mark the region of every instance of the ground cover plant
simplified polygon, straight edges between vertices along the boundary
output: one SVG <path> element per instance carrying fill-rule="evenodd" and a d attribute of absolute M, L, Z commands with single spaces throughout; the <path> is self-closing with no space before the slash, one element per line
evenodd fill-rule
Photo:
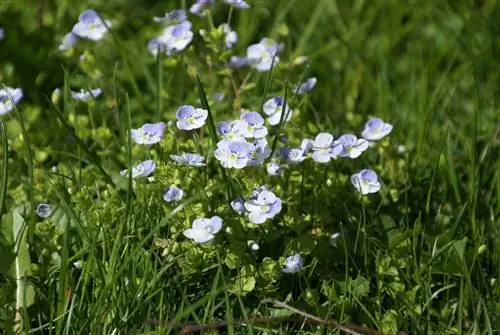
<path fill-rule="evenodd" d="M 358 2 L 280 0 L 114 1 L 9 1 L 0 3 L 0 159 L 0 329 L 6 334 L 165 334 L 169 333 L 296 334 L 498 334 L 500 329 L 500 112 L 499 108 L 500 10 L 496 1 L 432 2 Z"/>

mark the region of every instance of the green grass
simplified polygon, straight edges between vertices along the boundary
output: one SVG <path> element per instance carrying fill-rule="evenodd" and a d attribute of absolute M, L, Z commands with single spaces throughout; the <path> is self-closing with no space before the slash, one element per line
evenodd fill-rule
<path fill-rule="evenodd" d="M 46 0 L 37 5 L 12 1 L 0 4 L 6 36 L 1 42 L 0 84 L 23 88 L 24 96 L 17 109 L 1 117 L 0 210 L 0 328 L 4 333 L 65 334 L 175 334 L 199 331 L 235 334 L 318 334 L 367 333 L 368 329 L 387 334 L 499 334 L 500 330 L 500 111 L 499 106 L 500 4 L 496 1 L 430 2 L 339 2 L 335 1 L 249 0 L 252 9 L 240 12 L 218 1 L 210 16 L 217 27 L 231 15 L 231 25 L 240 35 L 233 54 L 244 55 L 247 46 L 267 36 L 286 44 L 279 63 L 267 74 L 249 70 L 226 71 L 221 60 L 228 56 L 204 42 L 197 30 L 210 28 L 210 20 L 189 15 L 196 35 L 189 49 L 173 57 L 153 58 L 146 49 L 147 42 L 162 30 L 151 19 L 173 9 L 191 6 L 191 1 L 91 2 L 104 18 L 114 21 L 112 33 L 100 42 L 79 41 L 75 50 L 66 54 L 57 51 L 58 44 L 86 7 L 86 3 Z M 276 152 L 285 145 L 280 135 L 287 135 L 292 148 L 321 132 L 358 134 L 368 117 L 377 116 L 394 125 L 393 133 L 355 160 L 339 159 L 322 166 L 309 159 L 278 177 L 268 177 L 264 167 L 239 170 L 222 168 L 212 154 L 218 140 L 214 124 L 222 120 L 237 118 L 239 106 L 259 111 L 267 99 L 281 94 L 298 113 L 270 131 L 268 142 Z M 285 202 L 279 217 L 262 225 L 252 225 L 227 205 L 237 195 L 247 196 L 253 187 L 267 183 Z M 199 246 L 181 235 L 195 218 L 220 215 L 225 223 L 212 244 Z M 128 129 L 156 121 L 173 122 L 161 144 L 147 148 L 133 143 Z M 175 126 L 175 110 L 185 103 L 210 110 L 207 125 L 199 131 L 181 132 Z M 361 197 L 350 184 L 349 175 L 367 167 L 377 171 L 383 186 L 380 193 Z M 157 165 L 153 181 L 140 182 L 118 174 L 145 159 L 154 159 Z M 207 168 L 189 168 L 173 165 L 169 155 L 194 151 L 206 157 Z M 103 96 L 88 104 L 71 101 L 70 89 L 102 87 Z M 305 268 L 298 274 L 282 274 L 283 258 L 295 251 L 302 253 Z M 316 88 L 307 96 L 294 95 L 290 86 L 314 75 L 319 79 Z M 162 199 L 163 189 L 175 183 L 186 192 L 182 202 L 170 205 Z M 36 217 L 34 209 L 42 201 L 54 205 L 54 213 L 47 221 Z M 308 55 L 308 65 L 292 66 L 293 58 Z M 329 244 L 329 234 L 341 232 L 336 247 Z M 247 246 L 250 240 L 259 242 L 260 250 L 253 254 Z M 226 100 L 215 104 L 213 94 L 224 91 Z M 63 87 L 60 99 L 50 99 L 55 87 Z"/>

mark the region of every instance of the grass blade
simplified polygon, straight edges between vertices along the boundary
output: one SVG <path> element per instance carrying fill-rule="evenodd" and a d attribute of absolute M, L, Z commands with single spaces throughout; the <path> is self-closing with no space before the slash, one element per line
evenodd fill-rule
<path fill-rule="evenodd" d="M 2 217 L 5 197 L 7 189 L 8 168 L 8 139 L 6 130 L 3 122 L 0 121 L 0 129 L 2 137 L 3 160 L 2 172 L 2 176 L 0 182 L 0 218 Z"/>

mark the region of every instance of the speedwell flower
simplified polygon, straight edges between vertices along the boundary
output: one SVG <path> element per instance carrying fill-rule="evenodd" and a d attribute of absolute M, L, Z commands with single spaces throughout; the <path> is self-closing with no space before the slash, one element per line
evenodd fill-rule
<path fill-rule="evenodd" d="M 336 247 L 337 247 L 337 241 L 340 237 L 340 233 L 336 232 L 336 233 L 331 234 L 329 240 L 331 246 Z"/>
<path fill-rule="evenodd" d="M 175 161 L 177 163 L 182 165 L 186 165 L 200 167 L 205 165 L 204 161 L 204 157 L 198 154 L 194 153 L 185 153 L 181 155 L 170 155 L 171 159 Z"/>
<path fill-rule="evenodd" d="M 312 143 L 312 151 L 313 149 L 312 159 L 317 162 L 322 163 L 326 163 L 330 161 L 330 159 L 336 156 L 341 152 L 342 148 L 341 146 L 334 146 L 334 138 L 332 134 L 326 133 L 319 133 L 315 138 L 315 139 Z"/>
<path fill-rule="evenodd" d="M 309 92 L 315 87 L 317 80 L 317 78 L 316 77 L 312 77 L 310 78 L 309 78 L 305 81 L 301 83 L 294 85 L 292 91 L 297 94 L 304 94 Z"/>
<path fill-rule="evenodd" d="M 217 124 L 217 133 L 227 140 L 231 140 L 235 141 L 238 140 L 245 141 L 244 136 L 246 129 L 246 125 L 244 121 L 240 120 L 236 120 L 232 121 L 222 121 Z"/>
<path fill-rule="evenodd" d="M 279 124 L 282 114 L 283 109 L 284 101 L 283 97 L 279 96 L 270 99 L 265 102 L 263 106 L 263 110 L 265 114 L 269 117 L 268 121 L 270 125 L 274 126 Z M 287 103 L 284 109 L 285 115 L 285 122 L 290 120 L 292 116 L 292 111 Z"/>
<path fill-rule="evenodd" d="M 194 35 L 191 30 L 192 24 L 188 21 L 184 21 L 178 24 L 169 26 L 164 30 L 163 34 L 159 37 L 160 41 L 164 42 L 167 47 L 167 54 L 170 55 L 181 51 L 185 49 L 189 44 L 191 42 Z"/>
<path fill-rule="evenodd" d="M 177 127 L 182 130 L 191 130 L 200 128 L 204 125 L 206 120 L 208 116 L 208 111 L 204 109 L 194 107 L 190 105 L 184 105 L 179 107 L 176 113 L 177 123 Z"/>
<path fill-rule="evenodd" d="M 148 123 L 144 124 L 143 126 L 137 129 L 131 129 L 131 136 L 135 143 L 140 144 L 144 144 L 148 145 L 157 143 L 161 141 L 164 136 L 164 132 L 166 128 L 166 124 L 162 122 L 157 123 L 152 123 L 154 124 Z"/>
<path fill-rule="evenodd" d="M 197 0 L 195 4 L 193 4 L 190 8 L 190 12 L 195 15 L 199 16 L 203 16 L 205 15 L 205 11 L 210 7 L 213 6 L 213 0 Z"/>
<path fill-rule="evenodd" d="M 237 198 L 233 200 L 230 204 L 233 210 L 240 215 L 245 213 L 246 209 L 245 211 L 244 200 L 240 197 L 238 196 Z"/>
<path fill-rule="evenodd" d="M 335 151 L 341 150 L 340 151 L 337 156 L 343 157 L 356 158 L 360 156 L 369 146 L 369 142 L 367 140 L 360 138 L 359 140 L 354 134 L 346 134 L 341 136 L 334 142 L 334 146 L 340 146 Z"/>
<path fill-rule="evenodd" d="M 110 21 L 106 20 L 103 22 L 96 11 L 92 9 L 88 9 L 81 13 L 79 17 L 79 22 L 74 25 L 72 32 L 79 37 L 90 40 L 97 41 L 103 38 L 106 33 L 108 29 L 112 25 Z"/>
<path fill-rule="evenodd" d="M 371 118 L 365 125 L 362 133 L 362 137 L 370 141 L 380 140 L 391 132 L 394 126 L 385 122 L 379 118 Z"/>
<path fill-rule="evenodd" d="M 201 218 L 193 220 L 192 228 L 187 229 L 183 232 L 184 236 L 193 240 L 197 243 L 204 243 L 208 242 L 214 238 L 216 233 L 219 232 L 222 227 L 222 220 L 219 216 L 215 216 L 211 218 Z"/>
<path fill-rule="evenodd" d="M 225 98 L 225 94 L 222 92 L 216 92 L 213 94 L 213 98 L 214 102 L 218 103 L 219 102 L 223 101 Z"/>
<path fill-rule="evenodd" d="M 229 61 L 227 66 L 232 69 L 242 68 L 248 64 L 248 60 L 246 57 L 232 56 L 231 55 L 230 61 Z"/>
<path fill-rule="evenodd" d="M 266 167 L 267 173 L 272 176 L 276 176 L 280 174 L 282 170 L 281 166 L 277 163 L 275 162 L 271 162 L 266 165 Z"/>
<path fill-rule="evenodd" d="M 292 256 L 290 256 L 285 259 L 284 264 L 284 268 L 281 270 L 285 273 L 296 273 L 300 271 L 303 267 L 303 263 L 301 255 L 298 253 L 296 253 Z"/>
<path fill-rule="evenodd" d="M 156 168 L 156 163 L 152 160 L 147 160 L 142 162 L 136 166 L 132 168 L 132 178 L 146 177 L 153 173 Z M 124 176 L 128 176 L 128 171 L 129 170 L 125 169 L 120 172 L 120 175 Z"/>
<path fill-rule="evenodd" d="M 153 21 L 161 24 L 166 25 L 177 24 L 187 20 L 186 10 L 182 9 L 177 9 L 179 10 L 174 10 L 170 12 L 166 13 L 164 17 L 153 17 Z"/>
<path fill-rule="evenodd" d="M 74 100 L 78 101 L 87 102 L 96 98 L 102 93 L 102 91 L 99 87 L 95 89 L 90 89 L 86 90 L 82 89 L 79 91 L 71 91 L 71 95 Z"/>
<path fill-rule="evenodd" d="M 221 165 L 226 168 L 234 168 L 239 169 L 244 168 L 248 164 L 251 151 L 252 147 L 249 143 L 245 141 L 226 140 L 222 140 L 217 143 L 217 148 L 214 153 L 215 158 L 220 161 Z"/>
<path fill-rule="evenodd" d="M 369 169 L 364 169 L 359 172 L 351 176 L 351 182 L 356 189 L 362 194 L 364 195 L 372 193 L 375 193 L 379 191 L 381 187 L 377 174 L 373 170 Z"/>
<path fill-rule="evenodd" d="M 43 219 L 45 219 L 51 216 L 52 214 L 52 208 L 49 204 L 43 203 L 39 203 L 41 204 L 38 204 L 35 211 L 38 216 Z"/>
<path fill-rule="evenodd" d="M 249 160 L 247 165 L 252 166 L 257 166 L 262 164 L 270 155 L 272 151 L 268 144 L 268 142 L 265 138 L 256 139 L 253 143 L 250 143 L 250 147 Z"/>
<path fill-rule="evenodd" d="M 23 96 L 23 91 L 19 88 L 4 87 L 6 88 L 0 88 L 0 116 L 9 113 L 13 109 L 15 105 L 17 105 Z"/>
<path fill-rule="evenodd" d="M 154 56 L 158 56 L 158 52 L 163 53 L 167 53 L 168 51 L 168 47 L 165 40 L 160 37 L 162 36 L 155 38 L 154 38 L 148 41 L 147 47 L 149 52 Z"/>
<path fill-rule="evenodd" d="M 277 55 L 278 51 L 282 48 L 273 40 L 269 38 L 263 38 L 259 43 L 251 45 L 247 48 L 247 57 L 249 65 L 257 70 L 257 71 L 262 72 L 269 71 L 273 65 L 273 59 L 275 64 L 279 63 L 279 58 Z"/>
<path fill-rule="evenodd" d="M 268 131 L 264 124 L 264 118 L 258 112 L 252 111 L 245 111 L 240 116 L 240 120 L 245 121 L 244 133 L 244 137 L 249 138 L 262 138 L 268 135 Z"/>
<path fill-rule="evenodd" d="M 165 189 L 163 195 L 163 199 L 167 202 L 177 202 L 181 200 L 183 198 L 184 192 L 183 190 L 179 188 L 175 185 L 171 185 L 171 186 Z"/>
<path fill-rule="evenodd" d="M 70 32 L 64 36 L 61 43 L 58 47 L 58 48 L 60 51 L 64 51 L 70 49 L 77 41 L 77 36 L 72 32 Z"/>
<path fill-rule="evenodd" d="M 233 45 L 237 43 L 238 39 L 238 35 L 237 35 L 236 31 L 231 30 L 231 27 L 226 23 L 225 23 L 221 25 L 221 28 L 223 32 L 225 35 L 225 44 L 228 49 L 232 48 Z"/>
<path fill-rule="evenodd" d="M 250 5 L 244 0 L 222 0 L 226 3 L 236 8 L 241 9 L 246 9 L 250 8 Z"/>
<path fill-rule="evenodd" d="M 264 189 L 260 191 L 255 192 L 251 199 L 247 200 L 245 203 L 245 209 L 249 212 L 248 217 L 251 223 L 260 224 L 264 223 L 267 219 L 271 219 L 275 217 L 281 211 L 282 207 L 282 203 L 280 198 L 279 198 L 272 192 Z"/>
<path fill-rule="evenodd" d="M 294 165 L 300 163 L 306 159 L 308 151 L 312 148 L 312 141 L 308 139 L 304 139 L 301 143 L 300 148 L 281 148 L 280 151 L 283 160 L 288 164 Z"/>

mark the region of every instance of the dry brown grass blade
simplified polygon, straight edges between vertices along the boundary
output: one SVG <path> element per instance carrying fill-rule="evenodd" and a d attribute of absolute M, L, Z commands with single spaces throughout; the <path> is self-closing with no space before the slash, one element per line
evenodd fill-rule
<path fill-rule="evenodd" d="M 332 321 L 325 320 L 298 309 L 278 300 L 267 298 L 261 301 L 264 303 L 271 303 L 275 305 L 289 310 L 299 315 L 297 316 L 265 317 L 258 317 L 247 319 L 234 320 L 233 322 L 222 321 L 210 323 L 200 324 L 188 323 L 172 321 L 166 321 L 154 320 L 150 321 L 151 324 L 174 328 L 180 328 L 180 334 L 190 334 L 202 332 L 207 330 L 211 330 L 225 328 L 231 325 L 257 324 L 281 322 L 290 322 L 298 324 L 298 323 L 309 322 L 322 325 L 333 328 L 335 330 L 339 330 L 347 334 L 354 335 L 389 335 L 359 325 L 351 324 L 343 324 Z"/>

